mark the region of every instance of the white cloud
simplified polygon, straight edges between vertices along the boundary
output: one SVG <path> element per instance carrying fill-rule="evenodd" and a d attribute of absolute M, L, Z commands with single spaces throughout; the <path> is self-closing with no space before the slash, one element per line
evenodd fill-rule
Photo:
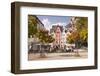
<path fill-rule="evenodd" d="M 47 19 L 49 18 L 46 18 L 42 20 L 42 22 L 47 30 L 49 30 L 51 28 L 51 24 L 49 20 Z"/>
<path fill-rule="evenodd" d="M 66 26 L 66 23 L 62 22 L 59 22 L 52 24 L 48 18 L 44 18 L 42 21 L 42 22 L 47 30 L 50 30 L 51 29 L 53 25 Z"/>
<path fill-rule="evenodd" d="M 66 26 L 66 23 L 59 22 L 57 23 L 51 25 L 54 25 L 65 26 Z"/>

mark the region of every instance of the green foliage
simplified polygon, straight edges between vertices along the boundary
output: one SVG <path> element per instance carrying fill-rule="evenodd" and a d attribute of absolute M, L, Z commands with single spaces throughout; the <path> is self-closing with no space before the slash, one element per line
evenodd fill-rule
<path fill-rule="evenodd" d="M 67 42 L 71 44 L 72 43 L 74 43 L 73 36 L 71 35 L 69 35 L 67 39 Z"/>
<path fill-rule="evenodd" d="M 80 30 L 83 29 L 83 28 L 87 30 L 88 26 L 88 18 L 86 17 L 76 17 L 77 21 L 76 21 L 75 25 L 78 31 L 82 31 Z"/>
<path fill-rule="evenodd" d="M 49 36 L 48 31 L 44 30 L 39 30 L 37 36 L 40 40 L 40 42 L 45 43 L 51 43 L 55 40 L 54 39 L 50 34 Z"/>
<path fill-rule="evenodd" d="M 41 41 L 39 42 L 46 43 L 50 43 L 54 41 L 54 39 L 50 34 L 49 36 L 48 31 L 42 29 L 42 30 L 37 28 L 37 24 L 38 24 L 36 17 L 32 15 L 28 15 L 28 37 L 30 37 L 30 35 L 34 37 L 36 37 Z"/>
<path fill-rule="evenodd" d="M 71 34 L 72 35 L 69 35 L 67 39 L 69 43 L 76 43 L 74 42 L 78 40 L 82 43 L 87 43 L 88 35 L 88 18 L 86 17 L 75 17 L 76 21 L 76 23 L 74 25 L 76 30 L 72 31 Z"/>
<path fill-rule="evenodd" d="M 76 31 L 72 32 L 71 33 L 68 37 L 67 39 L 68 43 L 76 43 L 74 42 L 80 39 L 79 33 Z"/>
<path fill-rule="evenodd" d="M 28 18 L 28 37 L 30 37 L 30 35 L 33 36 L 37 33 L 37 21 L 35 16 L 29 15 Z"/>
<path fill-rule="evenodd" d="M 88 36 L 88 31 L 86 29 L 82 29 L 80 32 L 81 43 L 82 42 L 87 42 Z"/>
<path fill-rule="evenodd" d="M 88 35 L 88 18 L 86 17 L 79 17 L 81 18 L 77 18 L 79 19 L 76 23 L 77 30 L 79 33 L 81 43 L 87 43 Z"/>

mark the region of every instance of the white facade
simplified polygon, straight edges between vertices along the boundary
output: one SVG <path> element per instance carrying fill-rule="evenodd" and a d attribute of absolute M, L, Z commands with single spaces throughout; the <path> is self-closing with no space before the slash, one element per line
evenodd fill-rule
<path fill-rule="evenodd" d="M 66 35 L 65 30 L 63 30 L 61 38 L 61 47 L 64 47 L 66 44 L 67 40 L 66 39 Z"/>

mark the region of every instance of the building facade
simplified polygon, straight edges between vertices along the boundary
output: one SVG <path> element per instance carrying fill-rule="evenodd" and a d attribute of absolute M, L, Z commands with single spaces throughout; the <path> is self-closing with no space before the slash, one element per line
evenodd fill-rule
<path fill-rule="evenodd" d="M 56 25 L 52 26 L 52 29 L 50 29 L 50 32 L 53 36 L 55 40 L 53 43 L 53 46 L 60 46 L 58 47 L 63 48 L 66 43 L 66 33 L 64 28 L 62 27 L 64 26 L 59 25 Z"/>
<path fill-rule="evenodd" d="M 61 46 L 61 38 L 62 34 L 61 30 L 59 26 L 57 26 L 55 30 L 55 44 Z"/>

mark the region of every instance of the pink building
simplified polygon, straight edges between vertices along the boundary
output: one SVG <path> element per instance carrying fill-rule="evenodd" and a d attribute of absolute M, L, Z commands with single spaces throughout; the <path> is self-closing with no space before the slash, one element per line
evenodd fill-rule
<path fill-rule="evenodd" d="M 57 45 L 57 46 L 61 47 L 62 41 L 61 43 L 62 39 L 62 27 L 58 25 L 57 25 L 55 29 L 54 28 L 54 33 L 55 37 L 54 35 L 55 40 L 53 44 L 53 45 Z"/>
<path fill-rule="evenodd" d="M 55 43 L 56 45 L 60 45 L 61 43 L 61 30 L 59 26 L 58 25 L 55 31 Z"/>
<path fill-rule="evenodd" d="M 53 46 L 57 46 L 61 47 L 62 45 L 62 36 L 63 30 L 63 26 L 55 25 L 54 24 L 50 30 L 50 32 L 53 36 L 55 40 L 53 43 Z"/>

